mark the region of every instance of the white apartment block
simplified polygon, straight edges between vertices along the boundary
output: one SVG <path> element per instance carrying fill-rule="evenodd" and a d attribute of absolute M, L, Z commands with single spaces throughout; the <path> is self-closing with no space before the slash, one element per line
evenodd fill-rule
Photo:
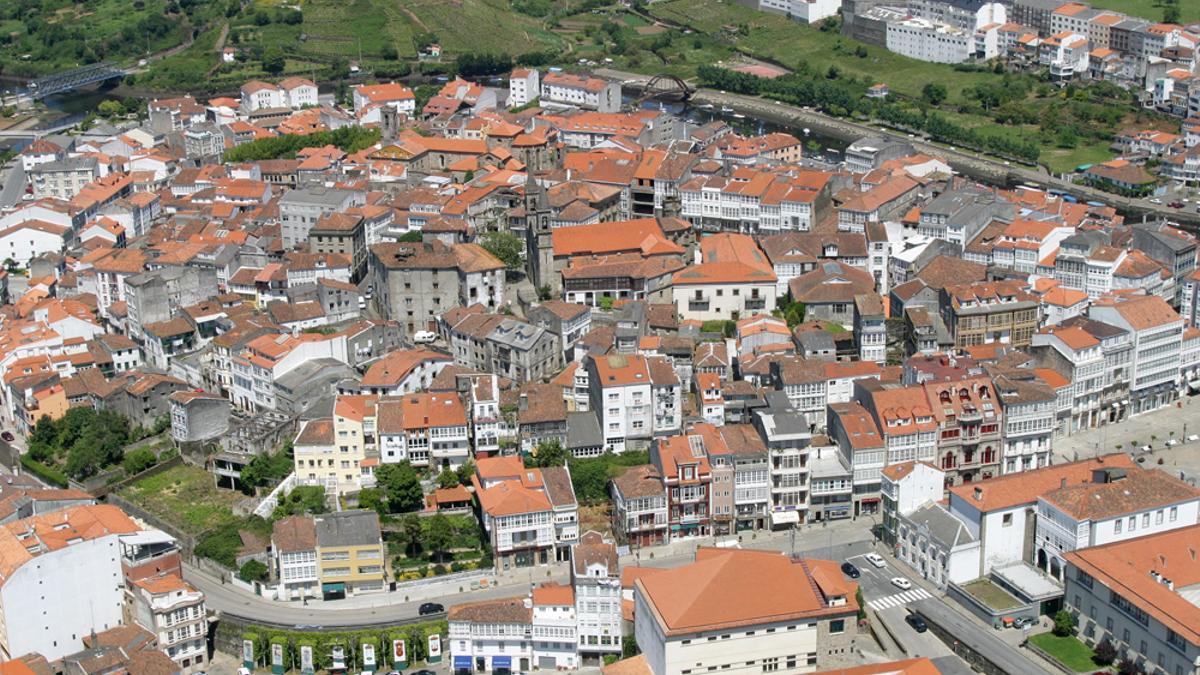
<path fill-rule="evenodd" d="M 136 581 L 132 589 L 135 621 L 155 635 L 159 649 L 175 662 L 184 674 L 204 672 L 207 654 L 208 620 L 203 593 L 173 574 Z"/>
<path fill-rule="evenodd" d="M 974 33 L 958 29 L 946 24 L 935 24 L 927 20 L 918 18 L 909 18 L 887 24 L 885 45 L 888 50 L 912 58 L 923 61 L 948 64 L 961 63 L 971 60 L 976 55 L 977 47 Z"/>
<path fill-rule="evenodd" d="M 1110 302 L 1097 302 L 1089 308 L 1089 317 L 1130 331 L 1133 339 L 1133 355 L 1129 389 L 1130 415 L 1157 409 L 1175 399 L 1178 393 L 1175 385 L 1180 373 L 1183 325 L 1183 318 L 1158 295 L 1116 297 Z"/>
<path fill-rule="evenodd" d="M 509 96 L 507 102 L 508 108 L 516 108 L 527 104 L 540 95 L 540 87 L 539 83 L 540 77 L 539 71 L 532 69 L 519 68 L 513 70 L 509 79 Z"/>

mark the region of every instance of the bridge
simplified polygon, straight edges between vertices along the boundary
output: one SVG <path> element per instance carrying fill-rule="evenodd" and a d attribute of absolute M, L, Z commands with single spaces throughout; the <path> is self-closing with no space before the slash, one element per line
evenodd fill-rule
<path fill-rule="evenodd" d="M 107 62 L 101 62 L 85 66 L 43 77 L 31 82 L 24 94 L 30 98 L 36 100 L 67 91 L 116 78 L 123 77 L 127 74 L 125 70 Z"/>
<path fill-rule="evenodd" d="M 690 99 L 696 89 L 677 76 L 671 75 L 655 75 L 643 84 L 634 84 L 633 87 L 640 89 L 640 94 L 631 102 L 634 107 L 640 106 L 643 102 L 653 99 L 681 102 Z"/>

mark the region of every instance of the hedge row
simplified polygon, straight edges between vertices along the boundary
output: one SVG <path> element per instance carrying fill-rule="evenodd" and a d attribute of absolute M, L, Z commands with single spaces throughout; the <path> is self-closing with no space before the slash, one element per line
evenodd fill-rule
<path fill-rule="evenodd" d="M 332 666 L 331 657 L 333 647 L 342 646 L 346 659 L 346 666 L 351 670 L 361 670 L 362 644 L 375 644 L 377 668 L 386 671 L 391 669 L 392 640 L 402 639 L 406 641 L 408 663 L 413 664 L 426 658 L 428 636 L 437 633 L 443 635 L 443 649 L 445 649 L 446 621 L 434 621 L 382 629 L 336 632 L 310 632 L 279 630 L 257 627 L 241 634 L 241 639 L 253 641 L 256 664 L 271 667 L 271 645 L 278 644 L 283 645 L 283 663 L 286 670 L 300 668 L 300 648 L 307 645 L 313 648 L 314 667 L 319 670 L 328 669 Z"/>
<path fill-rule="evenodd" d="M 26 470 L 50 484 L 60 488 L 67 488 L 69 485 L 69 481 L 66 475 L 60 471 L 36 461 L 26 455 L 21 457 L 21 464 Z"/>

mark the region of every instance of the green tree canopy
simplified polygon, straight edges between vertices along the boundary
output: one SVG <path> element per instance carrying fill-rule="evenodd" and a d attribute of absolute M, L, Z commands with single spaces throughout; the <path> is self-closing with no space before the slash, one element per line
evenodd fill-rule
<path fill-rule="evenodd" d="M 484 248 L 495 256 L 511 270 L 518 270 L 522 268 L 525 245 L 521 238 L 510 232 L 497 232 L 486 233 L 480 243 Z"/>
<path fill-rule="evenodd" d="M 384 464 L 377 469 L 376 474 L 378 484 L 384 491 L 387 497 L 389 513 L 398 513 L 415 511 L 421 508 L 424 502 L 424 495 L 417 472 L 408 461 L 394 464 Z"/>

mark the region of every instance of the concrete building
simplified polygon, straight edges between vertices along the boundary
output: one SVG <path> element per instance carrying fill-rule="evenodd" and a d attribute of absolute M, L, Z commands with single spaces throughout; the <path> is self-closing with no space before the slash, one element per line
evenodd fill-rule
<path fill-rule="evenodd" d="M 141 529 L 117 507 L 109 505 L 87 505 L 19 520 L 0 526 L 0 569 L 3 579 L 0 588 L 0 659 L 7 661 L 29 653 L 37 653 L 53 661 L 76 651 L 83 636 L 115 627 L 122 623 L 125 596 L 119 543 L 121 536 L 136 533 Z"/>
<path fill-rule="evenodd" d="M 165 653 L 177 666 L 183 674 L 204 672 L 207 667 L 207 642 L 209 627 L 204 594 L 175 574 L 166 574 L 136 581 L 132 590 L 134 620 L 142 627 L 154 633 L 159 650 Z"/>
<path fill-rule="evenodd" d="M 311 516 L 297 515 L 278 520 L 273 524 L 270 545 L 272 575 L 277 584 L 277 598 L 286 600 L 320 596 L 317 560 L 317 545 L 315 523 Z"/>
<path fill-rule="evenodd" d="M 385 552 L 378 516 L 374 511 L 354 510 L 321 515 L 314 518 L 318 573 L 322 596 L 326 599 L 384 591 L 386 567 Z"/>
<path fill-rule="evenodd" d="M 1066 555 L 1064 607 L 1077 616 L 1079 638 L 1093 646 L 1106 640 L 1116 648 L 1119 656 L 1129 659 L 1147 671 L 1189 675 L 1194 674 L 1200 657 L 1200 611 L 1193 596 L 1200 581 L 1192 552 L 1200 548 L 1200 526 L 1194 526 L 1075 551 Z"/>
<path fill-rule="evenodd" d="M 1060 581 L 1064 581 L 1065 556 L 1074 551 L 1192 526 L 1200 520 L 1200 491 L 1172 475 L 1158 470 L 1146 470 L 1136 466 L 1130 469 L 1114 468 L 1094 468 L 1090 482 L 1063 486 L 1039 496 L 1037 501 L 1036 566 Z"/>
<path fill-rule="evenodd" d="M 379 401 L 376 427 L 380 461 L 388 463 L 410 462 L 413 466 L 456 469 L 469 460 L 471 456 L 468 435 L 467 413 L 462 401 L 455 393 L 410 393 L 398 399 L 386 399 Z"/>
<path fill-rule="evenodd" d="M 1157 409 L 1168 404 L 1178 396 L 1176 384 L 1180 372 L 1183 325 L 1183 318 L 1161 297 L 1152 295 L 1111 296 L 1099 299 L 1089 308 L 1088 317 L 1127 330 L 1132 338 L 1133 349 L 1129 380 L 1129 414 L 1137 414 Z"/>
<path fill-rule="evenodd" d="M 320 219 L 334 213 L 341 213 L 353 206 L 362 206 L 365 202 L 362 192 L 335 188 L 315 187 L 306 187 L 288 191 L 279 199 L 279 212 L 281 224 L 281 236 L 284 247 L 290 249 L 301 243 L 309 242 L 309 232 Z"/>
<path fill-rule="evenodd" d="M 829 656 L 848 648 L 857 631 L 855 593 L 858 585 L 844 579 L 835 562 L 794 558 L 772 551 L 700 548 L 693 563 L 636 579 L 634 594 L 634 632 L 646 672 L 663 675 L 733 668 L 785 673 L 813 672 L 828 664 Z"/>
<path fill-rule="evenodd" d="M 540 80 L 540 103 L 544 106 L 567 106 L 593 110 L 603 113 L 619 113 L 622 102 L 621 84 L 591 77 L 581 76 L 563 72 L 549 72 Z"/>
<path fill-rule="evenodd" d="M 598 412 L 606 448 L 615 453 L 648 445 L 651 438 L 668 434 L 680 430 L 682 421 L 682 388 L 677 374 L 664 358 L 637 355 L 607 355 L 596 358 L 586 358 L 584 364 L 588 372 L 589 408 Z"/>
<path fill-rule="evenodd" d="M 178 443 L 205 441 L 213 440 L 225 434 L 229 429 L 231 403 L 227 398 L 213 394 L 193 391 L 175 391 L 168 397 L 170 412 L 172 438 Z"/>
<path fill-rule="evenodd" d="M 620 654 L 623 648 L 622 605 L 621 580 L 616 546 L 605 540 L 599 532 L 589 531 L 581 536 L 579 543 L 571 548 L 571 583 L 574 590 L 575 607 L 574 615 L 578 640 L 577 650 L 582 663 L 599 662 L 608 654 Z"/>
<path fill-rule="evenodd" d="M 612 512 L 613 530 L 620 541 L 634 548 L 664 544 L 669 540 L 667 496 L 661 476 L 653 465 L 647 464 L 629 468 L 611 481 L 610 490 L 613 506 Z"/>
<path fill-rule="evenodd" d="M 432 330 L 439 316 L 456 307 L 468 307 L 479 304 L 489 311 L 497 311 L 505 304 L 504 264 L 477 244 L 456 244 L 451 247 L 436 241 L 428 243 L 384 243 L 370 247 L 370 267 L 377 304 L 386 310 L 388 316 L 402 324 L 410 335 L 420 330 Z"/>

